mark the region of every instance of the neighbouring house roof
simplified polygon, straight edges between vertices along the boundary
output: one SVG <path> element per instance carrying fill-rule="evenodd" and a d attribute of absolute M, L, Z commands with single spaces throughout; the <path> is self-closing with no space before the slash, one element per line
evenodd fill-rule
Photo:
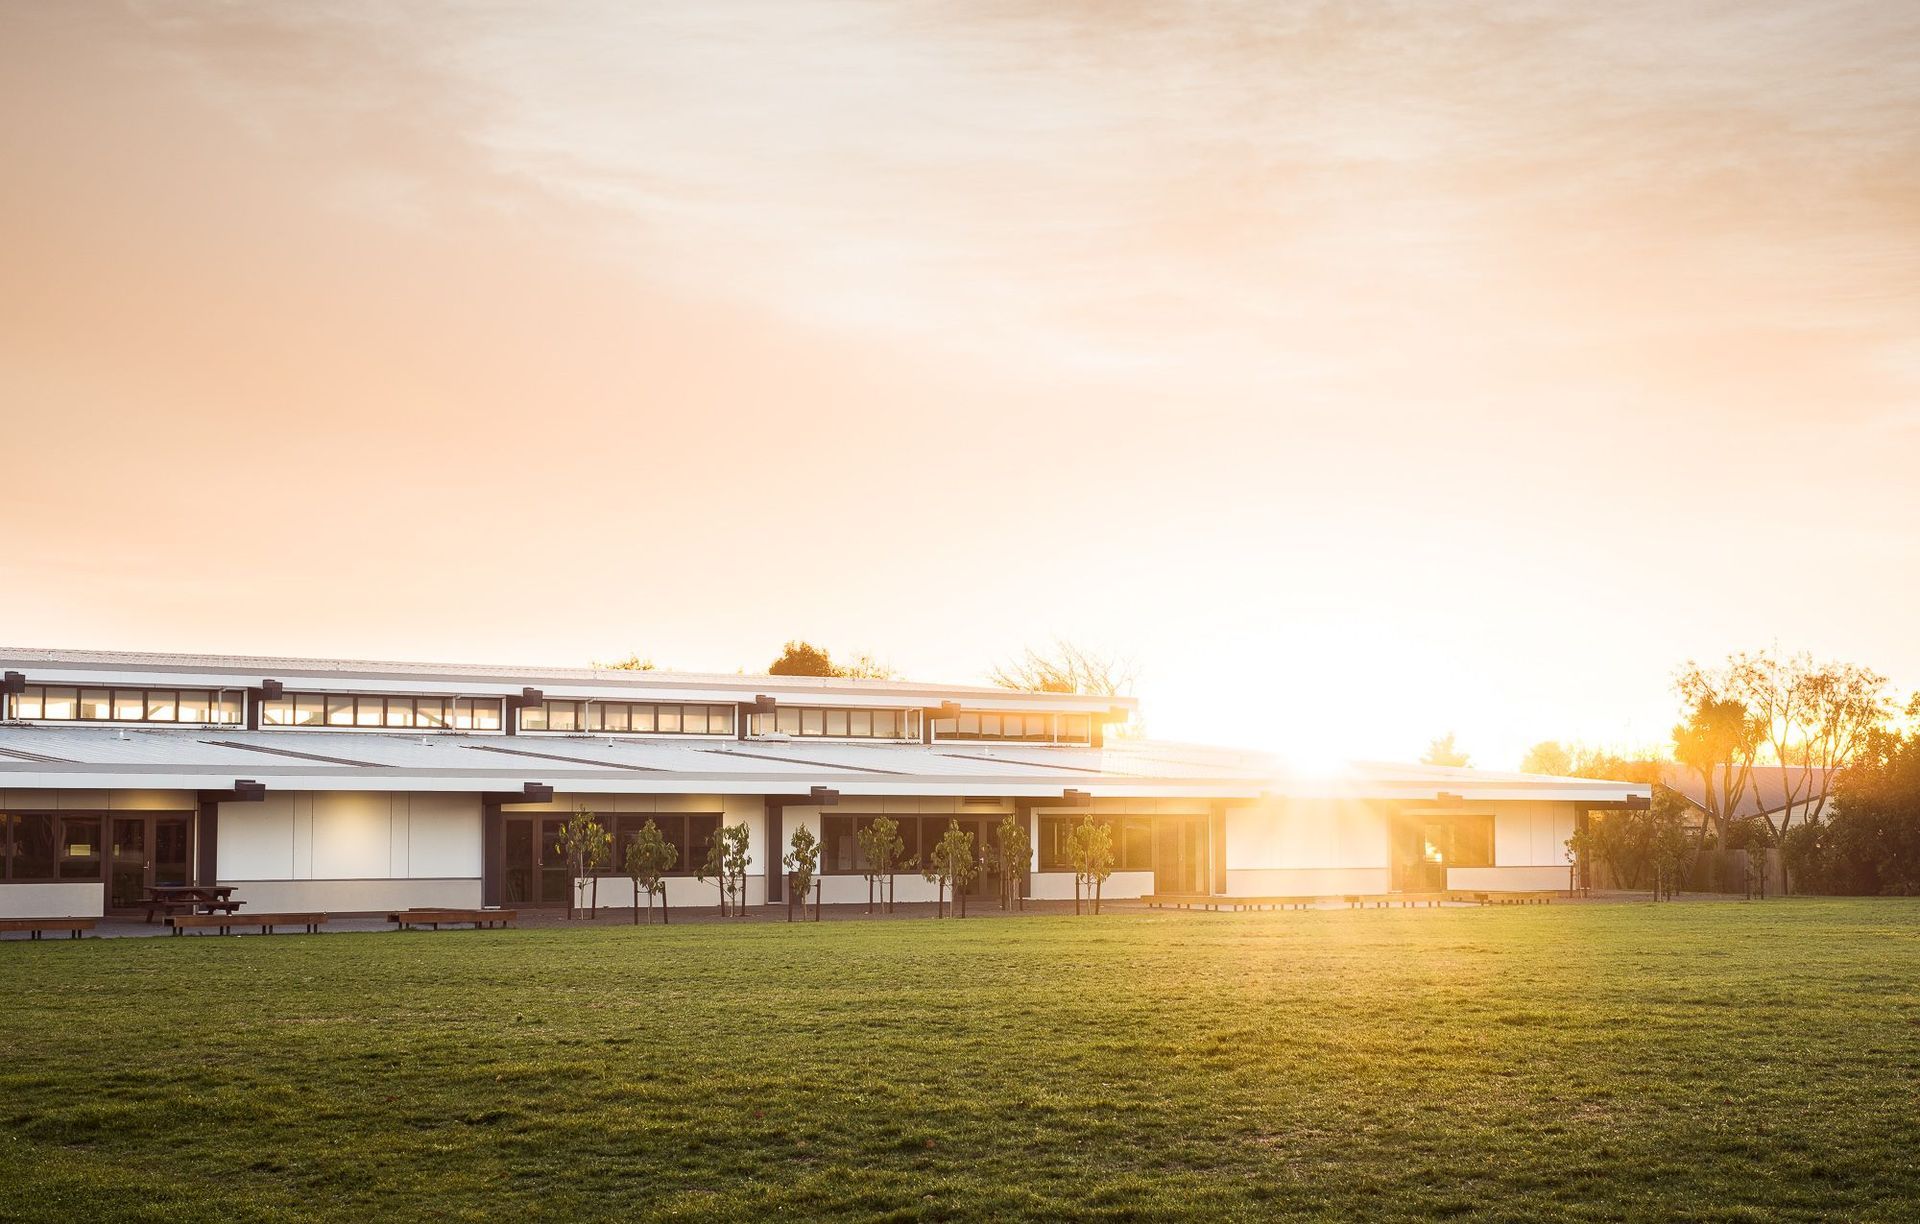
<path fill-rule="evenodd" d="M 1747 786 L 1732 815 L 1736 819 L 1775 814 L 1787 808 L 1789 789 L 1793 791 L 1793 806 L 1796 813 L 1807 807 L 1820 792 L 1829 770 L 1817 768 L 1805 770 L 1798 767 L 1756 766 L 1751 771 Z M 1678 764 L 1666 763 L 1661 766 L 1661 783 L 1697 808 L 1705 809 L 1705 785 L 1698 771 Z M 1717 773 L 1716 788 L 1721 784 Z"/>

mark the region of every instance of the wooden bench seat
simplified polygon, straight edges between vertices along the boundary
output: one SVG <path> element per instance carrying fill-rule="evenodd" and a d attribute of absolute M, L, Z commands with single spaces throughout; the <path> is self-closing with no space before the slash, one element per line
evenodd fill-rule
<path fill-rule="evenodd" d="M 1476 903 L 1482 905 L 1505 904 L 1548 904 L 1559 890 L 1455 890 L 1448 895 L 1450 900 Z"/>
<path fill-rule="evenodd" d="M 26 931 L 31 940 L 40 940 L 46 931 L 66 932 L 74 939 L 82 938 L 85 932 L 95 929 L 98 919 L 90 917 L 48 917 L 44 918 L 0 918 L 0 932 Z"/>
<path fill-rule="evenodd" d="M 506 909 L 418 908 L 389 913 L 386 920 L 395 924 L 397 929 L 425 926 L 434 929 L 444 925 L 470 924 L 477 929 L 497 925 L 505 926 L 517 920 L 517 911 Z"/>
<path fill-rule="evenodd" d="M 167 915 L 166 922 L 176 936 L 191 928 L 216 928 L 221 935 L 229 934 L 234 927 L 258 927 L 262 934 L 272 934 L 277 926 L 300 926 L 309 934 L 317 933 L 320 926 L 328 922 L 328 915 L 323 913 L 253 913 L 242 916 L 233 912 L 220 913 Z"/>
<path fill-rule="evenodd" d="M 1205 907 L 1215 898 L 1202 894 L 1150 894 L 1141 896 L 1140 901 L 1150 907 L 1161 908 L 1176 908 L 1189 909 L 1196 906 Z"/>
<path fill-rule="evenodd" d="M 1210 897 L 1210 909 L 1259 910 L 1310 909 L 1321 899 L 1318 895 L 1223 896 Z"/>

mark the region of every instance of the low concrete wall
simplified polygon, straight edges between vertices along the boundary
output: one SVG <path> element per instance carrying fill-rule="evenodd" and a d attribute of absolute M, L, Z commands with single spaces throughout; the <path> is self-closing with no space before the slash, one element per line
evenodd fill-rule
<path fill-rule="evenodd" d="M 1522 891 L 1564 890 L 1568 887 L 1569 871 L 1567 865 L 1555 866 L 1522 866 L 1448 869 L 1448 888 L 1461 890 Z"/>
<path fill-rule="evenodd" d="M 1150 871 L 1115 871 L 1104 883 L 1101 890 L 1102 899 L 1134 899 L 1154 892 L 1154 874 Z M 1038 900 L 1073 900 L 1075 893 L 1075 877 L 1071 871 L 1033 872 L 1028 896 Z"/>
<path fill-rule="evenodd" d="M 481 905 L 481 881 L 477 878 L 418 879 L 260 880 L 220 880 L 234 888 L 233 898 L 245 903 L 240 912 L 271 912 L 381 913 L 399 909 L 441 906 L 472 909 Z"/>
<path fill-rule="evenodd" d="M 1336 896 L 1350 894 L 1378 895 L 1390 890 L 1390 870 L 1385 867 L 1304 867 L 1288 868 L 1228 869 L 1226 895 L 1235 896 Z"/>
<path fill-rule="evenodd" d="M 0 885 L 0 917 L 8 918 L 73 917 L 99 917 L 104 914 L 105 886 L 98 882 L 18 882 Z"/>

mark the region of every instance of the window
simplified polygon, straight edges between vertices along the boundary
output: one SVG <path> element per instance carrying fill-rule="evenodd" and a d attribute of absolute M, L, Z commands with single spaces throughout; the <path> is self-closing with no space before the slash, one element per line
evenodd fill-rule
<path fill-rule="evenodd" d="M 396 696 L 346 694 L 289 693 L 261 704 L 262 727 L 308 727 L 448 730 L 452 728 L 486 730 L 499 729 L 500 699 Z M 183 711 L 187 694 L 182 694 Z"/>
<path fill-rule="evenodd" d="M 936 718 L 932 723 L 936 740 L 983 740 L 1073 744 L 1091 744 L 1093 716 L 1084 714 L 1028 714 L 982 711 L 961 711 L 955 718 Z"/>
<path fill-rule="evenodd" d="M 58 860 L 56 829 L 58 818 L 54 814 L 32 813 L 28 814 L 0 815 L 0 841 L 10 832 L 11 852 L 7 878 L 20 881 L 42 881 L 55 879 Z"/>
<path fill-rule="evenodd" d="M 1110 830 L 1115 870 L 1153 870 L 1153 818 L 1143 815 L 1119 816 L 1095 816 L 1096 822 L 1106 824 Z M 1044 815 L 1039 818 L 1038 851 L 1040 870 L 1072 871 L 1071 836 L 1084 819 L 1083 815 Z"/>
<path fill-rule="evenodd" d="M 709 735 L 729 735 L 733 734 L 735 707 L 727 705 L 549 700 L 538 706 L 522 707 L 519 727 L 525 731 L 604 734 L 651 733 Z"/>
<path fill-rule="evenodd" d="M 63 880 L 97 880 L 101 878 L 102 850 L 100 817 L 65 815 L 60 818 L 61 830 L 61 849 L 58 875 Z"/>
<path fill-rule="evenodd" d="M 1494 817 L 1490 814 L 1470 814 L 1426 819 L 1422 850 L 1428 861 L 1441 862 L 1450 867 L 1494 867 Z"/>
<path fill-rule="evenodd" d="M 918 739 L 919 711 L 892 709 L 838 709 L 780 706 L 772 715 L 752 714 L 749 726 L 750 734 L 757 736 L 775 733 L 796 737 L 814 737 L 868 739 Z"/>
<path fill-rule="evenodd" d="M 59 686 L 29 685 L 10 700 L 9 710 L 12 717 L 25 720 L 196 723 L 240 723 L 240 695 L 221 700 L 215 691 L 135 688 L 83 689 Z"/>

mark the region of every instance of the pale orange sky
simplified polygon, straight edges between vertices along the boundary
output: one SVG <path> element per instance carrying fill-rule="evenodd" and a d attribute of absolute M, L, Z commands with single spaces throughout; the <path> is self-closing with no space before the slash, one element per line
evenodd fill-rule
<path fill-rule="evenodd" d="M 1680 659 L 1776 643 L 1876 665 L 1906 689 L 1920 682 L 1920 7 L 1820 2 L 1412 5 L 1383 18 L 1367 6 L 989 3 L 0 4 L 0 398 L 9 486 L 0 563 L 0 642 L 573 664 L 637 650 L 681 668 L 762 667 L 789 635 L 878 653 L 911 675 L 967 681 L 1026 641 L 1073 634 L 1135 654 L 1155 735 L 1408 758 L 1450 727 L 1479 764 L 1509 767 L 1536 738 L 1656 743 L 1673 720 L 1667 678 Z"/>

